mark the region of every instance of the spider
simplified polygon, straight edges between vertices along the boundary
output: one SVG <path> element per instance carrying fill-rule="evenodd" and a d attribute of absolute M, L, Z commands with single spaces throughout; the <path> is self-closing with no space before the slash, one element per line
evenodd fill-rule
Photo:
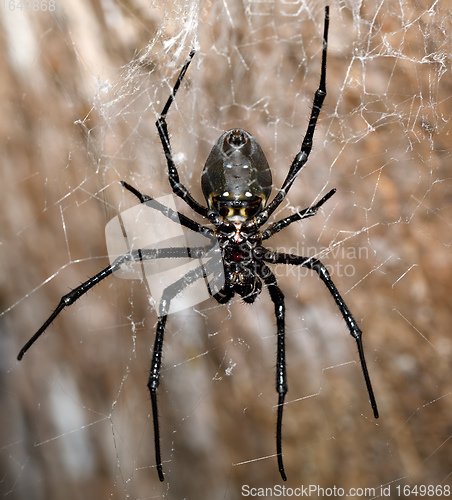
<path fill-rule="evenodd" d="M 215 243 L 219 243 L 224 271 L 224 284 L 216 291 L 209 288 L 210 295 L 221 304 L 228 303 L 236 293 L 247 303 L 254 303 L 265 284 L 274 305 L 277 327 L 276 389 L 278 394 L 276 434 L 276 455 L 281 478 L 286 481 L 282 450 L 282 420 L 285 397 L 288 389 L 285 359 L 285 313 L 284 296 L 273 273 L 267 264 L 283 264 L 306 267 L 316 272 L 334 299 L 352 336 L 356 341 L 362 370 L 374 417 L 378 419 L 378 411 L 365 359 L 362 341 L 362 332 L 332 280 L 326 268 L 318 259 L 271 251 L 263 246 L 263 242 L 296 221 L 314 216 L 323 204 L 333 196 L 336 190 L 332 189 L 318 203 L 269 225 L 263 231 L 261 228 L 283 201 L 301 169 L 306 164 L 311 150 L 316 123 L 326 95 L 326 68 L 329 10 L 328 5 L 325 10 L 320 83 L 315 95 L 308 125 L 300 150 L 296 155 L 282 186 L 269 203 L 272 185 L 271 171 L 263 151 L 255 138 L 243 129 L 236 128 L 223 133 L 213 147 L 207 159 L 202 173 L 201 184 L 207 207 L 199 204 L 181 182 L 173 158 L 167 126 L 166 117 L 196 50 L 191 50 L 156 124 L 167 162 L 169 181 L 173 191 L 195 212 L 208 220 L 213 228 L 198 223 L 177 211 L 167 208 L 123 181 L 122 186 L 136 196 L 141 203 L 149 204 L 170 219 L 195 232 L 204 235 L 211 242 L 210 246 L 189 248 L 190 256 L 194 258 L 204 256 L 207 248 L 212 248 Z M 179 293 L 192 283 L 206 276 L 206 270 L 201 265 L 191 270 L 164 290 L 159 306 L 159 312 L 148 385 L 152 409 L 156 466 L 160 481 L 164 481 L 160 444 L 160 436 L 157 405 L 157 390 L 159 386 L 164 332 L 171 301 Z M 56 309 L 19 352 L 19 361 L 65 307 L 71 305 L 95 285 L 119 269 L 124 264 L 152 259 L 186 257 L 188 248 L 173 248 L 133 250 L 119 257 L 110 265 L 62 297 Z"/>

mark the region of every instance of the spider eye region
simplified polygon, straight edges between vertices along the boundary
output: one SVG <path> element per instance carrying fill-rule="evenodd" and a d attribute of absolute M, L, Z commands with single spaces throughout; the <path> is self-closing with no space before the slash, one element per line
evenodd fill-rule
<path fill-rule="evenodd" d="M 215 211 L 228 220 L 242 222 L 250 219 L 263 210 L 270 195 L 272 186 L 272 178 L 270 168 L 264 153 L 256 139 L 243 129 L 232 129 L 222 134 L 213 147 L 207 159 L 202 175 L 201 183 L 203 192 L 210 209 Z"/>

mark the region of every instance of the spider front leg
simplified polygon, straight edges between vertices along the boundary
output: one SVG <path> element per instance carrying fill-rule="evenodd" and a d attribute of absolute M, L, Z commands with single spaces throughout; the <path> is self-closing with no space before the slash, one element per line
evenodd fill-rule
<path fill-rule="evenodd" d="M 326 96 L 326 68 L 329 24 L 329 5 L 325 9 L 321 71 L 319 86 L 315 93 L 310 117 L 306 133 L 303 139 L 300 151 L 295 157 L 281 188 L 277 194 L 261 214 L 256 217 L 259 228 L 264 224 L 283 201 L 301 169 L 306 163 L 312 149 L 314 134 L 318 118 Z"/>
<path fill-rule="evenodd" d="M 287 479 L 283 465 L 282 444 L 282 421 L 285 396 L 288 391 L 285 356 L 285 309 L 284 296 L 277 284 L 276 277 L 265 264 L 259 270 L 259 275 L 264 281 L 268 288 L 269 293 L 275 307 L 275 314 L 277 322 L 277 352 L 276 375 L 276 389 L 278 393 L 277 427 L 276 438 L 276 442 L 278 466 L 281 477 L 285 482 Z"/>
<path fill-rule="evenodd" d="M 299 265 L 315 271 L 326 286 L 333 297 L 346 323 L 350 333 L 356 341 L 362 370 L 364 377 L 369 398 L 375 419 L 379 417 L 376 401 L 370 379 L 365 359 L 362 341 L 362 332 L 353 316 L 344 301 L 332 280 L 326 268 L 318 259 L 299 256 L 291 254 L 273 252 L 269 252 L 264 260 L 275 264 L 279 263 L 295 265 Z"/>
<path fill-rule="evenodd" d="M 168 130 L 166 120 L 166 116 L 175 98 L 177 92 L 188 68 L 195 53 L 195 50 L 192 50 L 182 69 L 169 97 L 156 123 L 156 125 L 165 155 L 168 168 L 168 175 L 169 181 L 174 193 L 186 202 L 194 211 L 206 218 L 208 210 L 197 202 L 191 195 L 186 187 L 180 181 L 178 171 L 173 159 Z"/>
<path fill-rule="evenodd" d="M 159 480 L 163 482 L 164 478 L 161 456 L 159 423 L 158 418 L 157 395 L 157 390 L 159 386 L 162 358 L 162 352 L 165 326 L 170 307 L 171 300 L 188 286 L 204 276 L 205 278 L 205 271 L 201 265 L 185 274 L 184 276 L 169 286 L 164 290 L 159 307 L 159 316 L 154 345 L 150 373 L 148 383 L 148 388 L 150 392 L 153 418 L 155 453 L 156 463 Z"/>

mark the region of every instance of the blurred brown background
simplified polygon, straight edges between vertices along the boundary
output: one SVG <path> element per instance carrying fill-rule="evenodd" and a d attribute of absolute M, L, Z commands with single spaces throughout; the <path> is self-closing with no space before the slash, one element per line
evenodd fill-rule
<path fill-rule="evenodd" d="M 210 148 L 222 132 L 236 125 L 251 131 L 266 153 L 278 187 L 301 143 L 320 71 L 323 2 L 183 2 L 163 6 L 137 0 L 117 2 L 61 0 L 31 12 L 20 11 L 15 2 L 3 4 L 0 21 L 1 255 L 0 495 L 5 499 L 196 498 L 240 498 L 242 485 L 268 487 L 280 483 L 275 456 L 275 318 L 266 290 L 253 307 L 236 302 L 221 308 L 212 300 L 168 320 L 159 402 L 165 482 L 160 485 L 155 469 L 149 396 L 146 387 L 156 320 L 143 284 L 113 277 L 101 283 L 60 316 L 19 364 L 15 359 L 20 348 L 54 309 L 62 295 L 107 265 L 104 224 L 136 201 L 117 184 L 122 178 L 150 195 L 169 194 L 165 163 L 154 122 L 191 47 L 199 49 L 168 119 L 180 175 L 198 200 L 202 200 L 199 178 Z M 276 271 L 286 297 L 288 388 L 282 440 L 288 487 L 376 488 L 362 497 L 380 497 L 380 486 L 391 484 L 391 498 L 397 498 L 396 485 L 450 485 L 452 460 L 451 217 L 451 2 L 386 2 L 332 2 L 328 67 L 328 94 L 315 135 L 314 149 L 277 218 L 309 205 L 334 186 L 339 190 L 316 217 L 293 225 L 268 242 L 270 247 L 312 255 L 318 250 L 363 330 L 365 351 L 382 418 L 373 420 L 354 344 L 326 288 L 313 276 L 280 267 Z M 180 211 L 192 215 L 182 203 Z"/>

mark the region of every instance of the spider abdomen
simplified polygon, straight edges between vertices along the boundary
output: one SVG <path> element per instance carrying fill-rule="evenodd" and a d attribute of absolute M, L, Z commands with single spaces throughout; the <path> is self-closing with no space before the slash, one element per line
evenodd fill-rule
<path fill-rule="evenodd" d="M 250 219 L 263 210 L 271 191 L 272 183 L 271 171 L 264 153 L 256 139 L 243 129 L 232 129 L 222 134 L 213 147 L 207 159 L 202 175 L 201 183 L 203 192 L 210 209 L 230 221 L 243 222 Z"/>

